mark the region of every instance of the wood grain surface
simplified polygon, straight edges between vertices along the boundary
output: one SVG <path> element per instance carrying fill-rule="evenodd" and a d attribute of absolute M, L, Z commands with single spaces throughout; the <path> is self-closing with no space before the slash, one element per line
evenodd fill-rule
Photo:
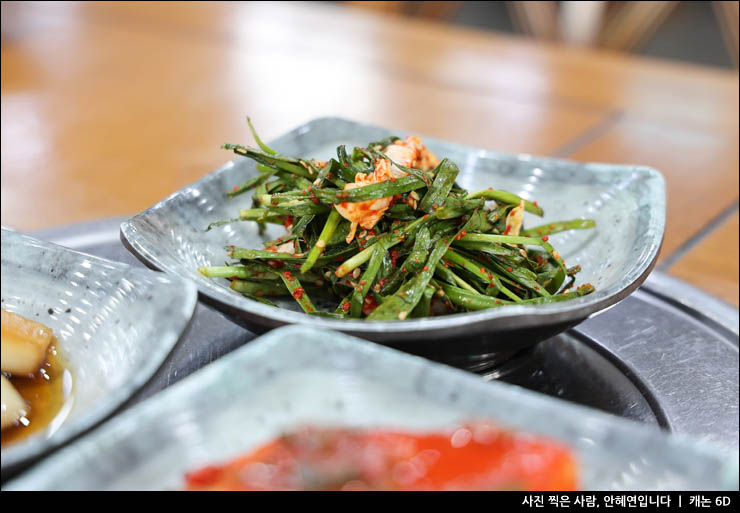
<path fill-rule="evenodd" d="M 317 3 L 41 3 L 2 2 L 2 224 L 20 229 L 33 230 L 104 217 L 125 216 L 142 210 L 231 158 L 220 148 L 221 142 L 249 140 L 244 117 L 249 113 L 267 140 L 313 118 L 334 115 L 503 151 L 559 156 L 578 160 L 652 165 L 665 175 L 668 194 L 668 221 L 661 262 L 682 248 L 685 255 L 673 263 L 671 272 L 737 305 L 737 216 L 719 224 L 711 222 L 738 201 L 738 73 L 542 42 L 431 22 Z M 735 251 L 716 252 L 728 238 L 734 241 Z"/>

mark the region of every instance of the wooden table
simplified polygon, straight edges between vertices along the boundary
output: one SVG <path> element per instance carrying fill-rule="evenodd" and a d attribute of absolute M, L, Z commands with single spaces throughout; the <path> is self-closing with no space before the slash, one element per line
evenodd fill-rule
<path fill-rule="evenodd" d="M 314 117 L 334 115 L 503 151 L 557 156 L 576 160 L 644 164 L 658 168 L 666 177 L 668 198 L 667 227 L 659 267 L 738 306 L 738 73 L 599 51 L 578 49 L 417 20 L 390 17 L 324 4 L 245 3 L 205 4 L 146 3 L 24 4 L 2 2 L 2 224 L 28 230 L 138 212 L 220 165 L 231 156 L 218 148 L 223 141 L 249 140 L 244 116 L 249 112 L 266 140 Z"/>

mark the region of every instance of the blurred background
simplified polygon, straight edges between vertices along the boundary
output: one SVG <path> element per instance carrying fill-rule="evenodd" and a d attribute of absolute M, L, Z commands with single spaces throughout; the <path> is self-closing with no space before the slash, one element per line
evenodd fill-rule
<path fill-rule="evenodd" d="M 494 150 L 588 161 L 648 165 L 662 171 L 667 183 L 667 226 L 658 268 L 738 305 L 738 2 L 318 2 L 2 2 L 2 224 L 29 231 L 135 214 L 220 166 L 234 156 L 220 148 L 223 142 L 251 143 L 244 116 L 249 115 L 267 141 L 317 117 L 335 116 Z"/>
<path fill-rule="evenodd" d="M 456 1 L 378 1 L 374 2 L 349 1 L 332 3 L 394 15 L 424 18 L 457 25 L 548 40 L 634 53 L 640 55 L 679 60 L 698 64 L 731 68 L 738 66 L 738 2 L 734 1 L 512 1 L 500 2 Z"/>

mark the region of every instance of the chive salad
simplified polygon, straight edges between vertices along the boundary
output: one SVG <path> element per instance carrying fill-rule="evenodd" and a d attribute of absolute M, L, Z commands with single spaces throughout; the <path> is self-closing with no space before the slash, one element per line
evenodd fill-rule
<path fill-rule="evenodd" d="M 257 148 L 225 143 L 222 147 L 255 161 L 258 173 L 226 194 L 229 199 L 252 191 L 252 208 L 241 209 L 238 218 L 213 222 L 208 228 L 238 221 L 255 221 L 263 231 L 266 223 L 283 224 L 288 232 L 278 239 L 265 242 L 263 249 L 228 246 L 225 254 L 231 261 L 222 266 L 201 267 L 199 271 L 206 277 L 231 279 L 231 288 L 249 298 L 273 306 L 270 297 L 292 296 L 307 314 L 341 318 L 376 320 L 400 320 L 518 305 L 544 304 L 565 301 L 591 293 L 595 289 L 589 284 L 573 287 L 580 266 L 568 267 L 549 241 L 549 236 L 567 230 L 593 228 L 594 220 L 579 219 L 523 228 L 523 211 L 543 217 L 543 208 L 512 193 L 491 188 L 470 193 L 457 185 L 458 166 L 447 159 L 438 159 L 418 137 L 401 138 L 392 136 L 349 151 L 344 145 L 337 148 L 337 156 L 326 162 L 283 156 L 262 142 L 248 119 Z M 337 304 L 333 312 L 318 311 L 311 299 L 312 295 Z"/>

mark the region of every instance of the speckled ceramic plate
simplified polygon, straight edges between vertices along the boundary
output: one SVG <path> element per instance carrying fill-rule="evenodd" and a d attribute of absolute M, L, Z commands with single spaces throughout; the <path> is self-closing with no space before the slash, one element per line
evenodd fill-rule
<path fill-rule="evenodd" d="M 337 333 L 301 327 L 287 327 L 275 331 L 230 354 L 116 418 L 7 485 L 7 489 L 40 490 L 149 490 L 181 488 L 184 474 L 210 463 L 223 462 L 300 425 L 396 428 L 415 430 L 450 428 L 459 423 L 481 419 L 492 420 L 502 426 L 551 437 L 571 446 L 579 462 L 581 488 L 588 490 L 690 490 L 737 489 L 737 453 L 721 452 L 708 444 L 670 435 L 658 429 L 499 382 L 486 383 L 471 374 Z"/>
<path fill-rule="evenodd" d="M 256 223 L 240 222 L 205 231 L 212 221 L 237 217 L 239 209 L 251 207 L 250 194 L 227 200 L 224 193 L 257 172 L 252 160 L 236 159 L 122 224 L 122 242 L 148 266 L 195 281 L 202 299 L 257 332 L 294 322 L 346 332 L 368 339 L 387 343 L 411 352 L 466 365 L 465 359 L 482 358 L 502 350 L 521 348 L 551 336 L 618 302 L 637 288 L 653 267 L 662 241 L 665 219 L 665 189 L 662 175 L 653 169 L 639 166 L 588 164 L 524 155 L 509 155 L 424 137 L 429 147 L 440 157 L 448 157 L 460 167 L 458 182 L 465 189 L 476 190 L 494 186 L 539 202 L 546 214 L 543 220 L 526 213 L 525 222 L 531 226 L 552 220 L 594 218 L 596 229 L 558 233 L 550 238 L 569 266 L 581 265 L 577 283 L 591 282 L 597 290 L 584 298 L 547 305 L 517 306 L 415 320 L 380 322 L 319 318 L 302 313 L 291 297 L 279 309 L 253 301 L 229 289 L 227 280 L 208 279 L 198 273 L 198 266 L 223 265 L 226 245 L 262 249 L 262 242 L 283 234 L 282 227 L 272 226 L 264 238 L 258 235 Z M 277 150 L 286 155 L 325 159 L 333 155 L 338 144 L 362 145 L 390 134 L 404 136 L 404 132 L 370 126 L 334 118 L 321 118 L 308 123 L 270 143 Z"/>
<path fill-rule="evenodd" d="M 2 230 L 2 308 L 50 326 L 57 339 L 57 346 L 67 364 L 67 399 L 60 413 L 46 430 L 2 449 L 2 469 L 4 474 L 77 436 L 109 415 L 153 376 L 188 325 L 197 303 L 197 290 L 191 282 L 77 252 L 7 230 Z"/>

